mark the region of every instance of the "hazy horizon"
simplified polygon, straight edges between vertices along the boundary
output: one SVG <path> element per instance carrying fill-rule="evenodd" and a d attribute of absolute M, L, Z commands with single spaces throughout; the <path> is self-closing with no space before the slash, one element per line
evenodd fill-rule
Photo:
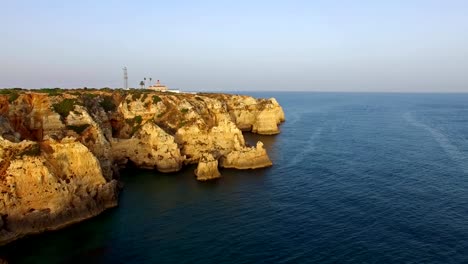
<path fill-rule="evenodd" d="M 263 91 L 382 92 L 468 92 L 468 1 L 393 1 L 386 3 L 367 1 L 352 4 L 339 1 L 290 1 L 286 3 L 279 1 L 196 1 L 98 1 L 65 2 L 61 1 L 19 1 L 3 2 L 4 24 L 0 29 L 3 40 L 0 44 L 0 87 L 40 88 L 45 87 L 123 87 L 122 67 L 128 67 L 129 87 L 136 87 L 144 77 L 150 77 L 176 89 L 212 91 Z"/>

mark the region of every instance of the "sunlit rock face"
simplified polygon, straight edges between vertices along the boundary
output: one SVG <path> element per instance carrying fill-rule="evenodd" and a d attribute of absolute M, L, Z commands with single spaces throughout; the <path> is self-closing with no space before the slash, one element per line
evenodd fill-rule
<path fill-rule="evenodd" d="M 162 172 L 174 172 L 180 170 L 183 164 L 184 158 L 181 154 L 180 150 L 174 140 L 174 137 L 168 134 L 163 130 L 150 121 L 141 127 L 130 139 L 114 139 L 112 142 L 112 156 L 115 162 L 122 164 L 126 164 L 129 160 L 138 167 L 148 169 L 156 169 Z"/>
<path fill-rule="evenodd" d="M 64 138 L 61 142 L 43 141 L 39 143 L 25 140 L 18 143 L 12 143 L 0 137 L 0 212 L 3 224 L 0 228 L 0 242 L 4 243 L 31 233 L 36 233 L 61 227 L 96 215 L 106 209 L 117 205 L 117 184 L 115 180 L 107 181 L 103 176 L 99 162 L 87 147 L 71 138 Z"/>
<path fill-rule="evenodd" d="M 278 134 L 280 132 L 278 126 L 281 122 L 285 121 L 285 116 L 282 107 L 280 106 L 275 98 L 265 99 L 256 99 L 249 96 L 219 94 L 211 94 L 207 96 L 223 99 L 233 122 L 235 122 L 237 127 L 243 131 L 250 131 L 257 134 L 268 135 Z"/>
<path fill-rule="evenodd" d="M 275 99 L 257 99 L 247 96 L 220 94 L 175 94 L 141 90 L 71 90 L 48 89 L 35 91 L 17 90 L 3 90 L 0 94 L 0 245 L 26 235 L 60 228 L 96 215 L 108 208 L 118 205 L 118 169 L 130 165 L 140 168 L 152 169 L 165 173 L 179 171 L 185 164 L 198 164 L 194 173 L 197 180 L 204 181 L 221 177 L 218 167 L 242 169 L 254 169 L 273 165 L 260 141 L 255 147 L 247 147 L 242 132 L 247 131 L 267 135 L 279 133 L 278 125 L 285 120 L 283 110 Z"/>
<path fill-rule="evenodd" d="M 275 99 L 271 98 L 264 103 L 263 107 L 259 110 L 252 128 L 252 132 L 265 135 L 271 135 L 280 133 L 278 125 L 285 120 L 284 113 L 281 107 Z"/>
<path fill-rule="evenodd" d="M 220 177 L 221 175 L 218 169 L 218 160 L 215 159 L 212 154 L 204 154 L 200 160 L 196 169 L 194 173 L 197 177 L 197 180 L 203 181 L 215 179 Z"/>
<path fill-rule="evenodd" d="M 224 156 L 220 160 L 220 166 L 225 168 L 246 169 L 254 169 L 272 166 L 272 163 L 266 151 L 263 146 L 263 142 L 257 142 L 256 147 L 243 147 L 237 150 L 231 152 Z"/>

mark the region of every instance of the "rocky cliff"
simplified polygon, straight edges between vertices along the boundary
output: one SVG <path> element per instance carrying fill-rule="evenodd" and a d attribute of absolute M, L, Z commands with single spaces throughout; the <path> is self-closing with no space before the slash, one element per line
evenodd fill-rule
<path fill-rule="evenodd" d="M 157 170 L 161 172 L 176 172 L 187 164 L 199 164 L 194 173 L 199 181 L 221 177 L 218 167 L 242 169 L 254 169 L 273 165 L 260 141 L 254 148 L 245 144 L 242 130 L 267 135 L 279 133 L 278 125 L 284 120 L 283 110 L 275 99 L 257 99 L 247 96 L 220 94 L 180 94 L 162 93 L 143 90 L 72 90 L 47 89 L 43 90 L 0 90 L 0 245 L 25 235 L 55 229 L 96 215 L 106 209 L 117 205 L 119 168 L 132 164 L 137 167 Z"/>

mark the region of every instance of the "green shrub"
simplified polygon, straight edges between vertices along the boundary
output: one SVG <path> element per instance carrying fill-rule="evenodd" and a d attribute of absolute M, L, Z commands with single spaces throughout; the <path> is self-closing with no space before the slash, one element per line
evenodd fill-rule
<path fill-rule="evenodd" d="M 138 126 L 134 126 L 132 129 L 130 136 L 132 136 L 137 132 L 135 131 L 139 131 L 137 130 L 141 127 L 139 124 Z"/>
<path fill-rule="evenodd" d="M 104 110 L 108 112 L 110 111 L 114 111 L 117 107 L 114 102 L 111 96 L 104 96 L 102 101 L 100 102 L 101 108 L 102 106 Z"/>
<path fill-rule="evenodd" d="M 134 92 L 132 95 L 132 100 L 134 100 L 134 101 L 140 98 L 142 94 L 141 92 Z"/>
<path fill-rule="evenodd" d="M 1 89 L 0 92 L 0 94 L 5 95 L 9 95 L 8 100 L 11 103 L 17 99 L 19 96 L 19 92 L 18 94 L 17 89 Z"/>
<path fill-rule="evenodd" d="M 16 100 L 19 96 L 19 93 L 15 92 L 11 92 L 13 93 L 10 93 L 8 100 L 10 103 L 11 103 Z"/>
<path fill-rule="evenodd" d="M 91 100 L 97 97 L 98 96 L 97 94 L 89 93 L 84 93 L 82 94 L 83 100 Z"/>
<path fill-rule="evenodd" d="M 157 104 L 159 102 L 163 100 L 159 97 L 160 96 L 155 95 L 154 94 L 152 98 L 153 100 L 153 104 Z"/>
<path fill-rule="evenodd" d="M 130 133 L 130 136 L 133 136 L 134 133 L 140 129 L 142 125 L 140 124 L 143 122 L 143 118 L 140 116 L 135 116 L 135 117 L 131 119 L 127 119 L 125 120 L 126 122 L 132 129 Z"/>
<path fill-rule="evenodd" d="M 75 99 L 65 99 L 59 103 L 53 105 L 54 110 L 63 118 L 65 119 L 74 108 L 76 101 Z"/>
<path fill-rule="evenodd" d="M 143 119 L 141 116 L 136 116 L 133 118 L 125 119 L 126 123 L 130 126 L 132 127 L 136 125 L 140 125 L 142 123 Z"/>
<path fill-rule="evenodd" d="M 134 122 L 138 124 L 141 124 L 143 120 L 141 116 L 135 116 L 134 118 Z"/>
<path fill-rule="evenodd" d="M 38 144 L 34 144 L 32 145 L 23 151 L 19 154 L 20 157 L 25 156 L 39 156 L 41 153 L 40 145 Z"/>
<path fill-rule="evenodd" d="M 182 108 L 180 111 L 185 114 L 186 113 L 190 110 L 186 108 Z"/>
<path fill-rule="evenodd" d="M 36 91 L 42 93 L 46 93 L 50 96 L 56 96 L 62 94 L 62 89 L 58 88 L 43 88 Z"/>
<path fill-rule="evenodd" d="M 67 128 L 68 129 L 72 130 L 78 134 L 80 134 L 90 126 L 89 124 L 84 124 L 82 125 L 68 125 Z"/>

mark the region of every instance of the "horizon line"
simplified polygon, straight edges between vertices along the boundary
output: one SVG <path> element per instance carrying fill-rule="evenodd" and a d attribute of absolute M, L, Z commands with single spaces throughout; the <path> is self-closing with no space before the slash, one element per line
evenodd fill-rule
<path fill-rule="evenodd" d="M 209 92 L 213 93 L 234 92 L 281 92 L 304 93 L 381 93 L 404 94 L 468 94 L 468 91 L 456 91 L 452 90 L 446 91 L 433 91 L 429 90 L 425 91 L 390 91 L 381 90 L 383 91 L 349 90 L 328 90 L 330 91 L 322 90 L 260 90 L 199 90 L 191 88 L 186 90 L 180 89 L 175 89 L 177 90 L 191 92 Z M 112 87 L 107 86 L 103 87 L 41 87 L 30 88 L 20 87 L 6 87 L 0 88 L 0 90 L 11 89 L 31 90 L 50 89 L 74 90 L 87 88 L 88 89 L 125 89 L 122 87 Z M 128 89 L 138 90 L 143 88 L 135 87 L 129 87 Z"/>

